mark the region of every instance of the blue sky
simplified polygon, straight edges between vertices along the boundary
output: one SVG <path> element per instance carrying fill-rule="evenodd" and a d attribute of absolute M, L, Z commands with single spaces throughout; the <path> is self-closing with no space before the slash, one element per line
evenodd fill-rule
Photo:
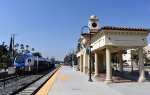
<path fill-rule="evenodd" d="M 69 53 L 71 49 L 75 50 L 80 33 L 82 27 L 88 24 L 89 17 L 93 14 L 97 16 L 100 20 L 99 23 L 99 27 L 106 26 L 132 27 L 143 28 L 150 28 L 150 0 L 0 0 L 0 44 L 4 41 L 8 44 L 10 39 L 10 34 L 14 33 L 17 34 L 15 41 L 17 43 L 21 43 L 25 45 L 28 44 L 31 48 L 35 48 L 35 51 L 41 52 L 44 57 L 54 57 L 59 60 L 63 60 L 64 56 Z M 150 36 L 148 36 L 148 43 L 150 43 Z"/>

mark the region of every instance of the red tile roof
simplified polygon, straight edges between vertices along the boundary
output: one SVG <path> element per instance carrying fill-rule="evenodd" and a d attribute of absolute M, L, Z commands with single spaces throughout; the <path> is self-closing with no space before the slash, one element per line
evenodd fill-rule
<path fill-rule="evenodd" d="M 103 29 L 110 30 L 120 30 L 133 31 L 141 31 L 150 32 L 149 29 L 145 28 L 131 28 L 127 27 L 129 28 L 125 27 L 119 27 L 109 26 L 105 26 L 103 27 L 99 30 L 99 31 Z M 90 33 L 84 33 L 83 32 L 82 36 L 89 36 L 90 34 L 91 33 L 92 36 L 93 35 L 97 33 L 99 32 L 91 32 Z"/>
<path fill-rule="evenodd" d="M 100 29 L 114 30 L 121 30 L 134 31 L 147 31 L 149 29 L 145 28 L 132 28 L 120 27 L 109 26 L 105 26 Z"/>

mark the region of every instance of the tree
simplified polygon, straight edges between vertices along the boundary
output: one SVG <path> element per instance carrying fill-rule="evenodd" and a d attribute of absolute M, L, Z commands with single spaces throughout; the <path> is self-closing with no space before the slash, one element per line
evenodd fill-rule
<path fill-rule="evenodd" d="M 150 62 L 150 59 L 146 57 L 145 58 L 145 62 L 148 63 Z"/>
<path fill-rule="evenodd" d="M 133 72 L 133 62 L 137 64 L 138 60 L 138 49 L 132 49 L 131 52 L 131 72 Z"/>
<path fill-rule="evenodd" d="M 64 59 L 64 63 L 65 65 L 69 65 L 70 63 L 70 58 L 67 54 Z"/>
<path fill-rule="evenodd" d="M 77 58 L 75 53 L 69 53 L 69 54 L 65 56 L 64 60 L 64 64 L 67 65 L 73 65 L 71 64 L 73 60 L 74 62 L 74 64 L 77 65 Z"/>
<path fill-rule="evenodd" d="M 42 56 L 40 52 L 35 52 L 31 54 L 33 54 L 33 56 L 43 57 Z"/>
<path fill-rule="evenodd" d="M 24 45 L 22 44 L 21 43 L 20 48 L 22 50 L 22 54 L 24 51 Z"/>
<path fill-rule="evenodd" d="M 26 45 L 26 49 L 25 53 L 30 53 L 29 49 L 28 51 L 29 45 Z"/>
<path fill-rule="evenodd" d="M 15 47 L 18 52 L 18 46 L 19 46 L 18 42 L 15 46 Z"/>
<path fill-rule="evenodd" d="M 32 50 L 33 53 L 35 49 L 34 48 L 30 49 Z"/>
<path fill-rule="evenodd" d="M 138 65 L 139 57 L 139 53 L 138 55 L 139 51 L 138 53 L 138 48 L 134 49 L 132 49 L 131 52 L 131 66 L 132 70 L 130 71 L 133 71 L 133 62 L 137 64 L 135 65 Z M 145 50 L 143 50 L 143 59 L 147 61 L 148 61 L 147 58 L 147 54 Z"/>
<path fill-rule="evenodd" d="M 14 47 L 17 51 L 17 45 L 14 45 Z"/>
<path fill-rule="evenodd" d="M 29 46 L 30 45 L 26 45 L 26 50 L 28 50 Z"/>
<path fill-rule="evenodd" d="M 111 61 L 112 61 L 114 67 L 115 65 L 116 69 L 117 71 L 118 69 L 118 65 L 117 67 L 118 61 L 118 53 L 116 52 L 114 53 L 112 53 L 112 57 Z"/>
<path fill-rule="evenodd" d="M 9 52 L 12 53 L 13 48 L 12 45 L 12 39 L 13 41 L 12 36 L 10 40 Z"/>
<path fill-rule="evenodd" d="M 0 44 L 0 59 L 1 63 L 5 63 L 6 67 L 10 65 L 11 61 L 10 60 L 9 51 L 7 49 L 7 45 L 4 44 L 4 42 L 1 46 Z"/>
<path fill-rule="evenodd" d="M 55 63 L 55 58 L 53 57 L 50 59 L 53 64 Z"/>
<path fill-rule="evenodd" d="M 0 53 L 3 55 L 8 55 L 7 45 L 0 45 Z"/>
<path fill-rule="evenodd" d="M 4 64 L 3 68 L 5 68 L 5 69 L 9 67 L 10 65 L 11 67 L 11 60 L 9 56 L 7 55 L 3 55 L 2 57 L 2 61 Z"/>

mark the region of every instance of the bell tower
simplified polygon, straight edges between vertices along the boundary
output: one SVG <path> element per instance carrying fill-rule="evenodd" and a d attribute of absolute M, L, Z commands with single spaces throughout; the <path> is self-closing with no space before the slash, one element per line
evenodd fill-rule
<path fill-rule="evenodd" d="M 99 28 L 98 25 L 99 19 L 94 15 L 92 15 L 89 20 L 88 25 L 88 26 L 91 30 L 91 32 L 98 32 Z"/>

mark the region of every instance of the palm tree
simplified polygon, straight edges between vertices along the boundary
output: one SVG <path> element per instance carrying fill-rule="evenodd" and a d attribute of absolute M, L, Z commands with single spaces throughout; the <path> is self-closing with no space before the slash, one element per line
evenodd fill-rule
<path fill-rule="evenodd" d="M 33 53 L 35 49 L 34 48 L 30 49 L 32 50 Z"/>
<path fill-rule="evenodd" d="M 17 49 L 17 45 L 14 45 L 15 49 L 16 51 Z"/>
<path fill-rule="evenodd" d="M 22 49 L 22 54 L 24 50 L 24 45 L 22 43 L 20 46 L 20 49 Z"/>
<path fill-rule="evenodd" d="M 18 49 L 19 45 L 18 43 L 15 45 L 17 49 L 16 50 L 18 53 Z"/>
<path fill-rule="evenodd" d="M 17 43 L 16 45 L 18 50 L 18 48 L 19 44 Z"/>
<path fill-rule="evenodd" d="M 24 52 L 29 53 L 30 53 L 29 49 L 28 51 L 29 45 L 26 45 L 26 51 Z"/>
<path fill-rule="evenodd" d="M 31 54 L 33 54 L 33 56 L 43 57 L 42 56 L 40 52 L 36 52 Z"/>
<path fill-rule="evenodd" d="M 28 50 L 29 46 L 30 45 L 26 45 L 26 50 Z"/>
<path fill-rule="evenodd" d="M 17 45 L 13 46 L 15 47 L 14 51 L 14 55 L 16 55 L 18 50 L 17 47 Z"/>

